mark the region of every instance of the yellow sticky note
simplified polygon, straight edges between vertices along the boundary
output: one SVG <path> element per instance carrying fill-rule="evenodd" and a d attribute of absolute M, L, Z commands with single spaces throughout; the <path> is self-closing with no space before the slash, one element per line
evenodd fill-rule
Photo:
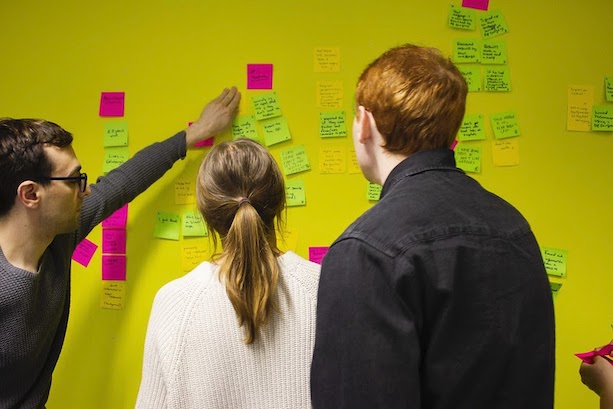
<path fill-rule="evenodd" d="M 281 151 L 280 153 L 283 170 L 285 175 L 289 175 L 305 171 L 310 170 L 310 164 L 307 155 L 306 150 L 304 145 L 300 145 Z"/>
<path fill-rule="evenodd" d="M 567 261 L 568 251 L 566 250 L 548 247 L 543 247 L 541 250 L 543 260 L 547 274 L 561 277 L 565 277 L 567 273 Z"/>
<path fill-rule="evenodd" d="M 567 131 L 582 131 L 587 132 L 591 131 L 591 120 L 594 97 L 594 88 L 591 86 L 583 86 L 569 85 L 568 90 Z"/>
<path fill-rule="evenodd" d="M 285 182 L 286 205 L 287 207 L 302 206 L 306 205 L 306 198 L 304 181 L 300 179 L 293 179 Z"/>
<path fill-rule="evenodd" d="M 175 204 L 192 204 L 196 203 L 195 181 L 193 180 L 175 181 Z"/>
<path fill-rule="evenodd" d="M 318 47 L 314 49 L 314 72 L 340 72 L 340 48 L 336 47 Z"/>
<path fill-rule="evenodd" d="M 482 140 L 486 139 L 484 127 L 484 116 L 481 114 L 465 114 L 462 124 L 458 132 L 458 141 Z"/>
<path fill-rule="evenodd" d="M 517 138 L 511 138 L 513 139 L 497 140 L 492 141 L 492 150 L 493 162 L 495 166 L 515 166 L 519 164 L 519 144 Z"/>
<path fill-rule="evenodd" d="M 156 224 L 154 230 L 154 237 L 159 238 L 165 239 L 174 240 L 178 241 L 180 236 L 180 228 L 181 228 L 179 215 L 174 213 L 158 212 L 156 218 Z"/>
<path fill-rule="evenodd" d="M 251 115 L 243 115 L 235 117 L 232 126 L 231 131 L 233 139 L 242 138 L 246 138 L 254 140 L 259 141 L 257 129 L 255 116 Z"/>
<path fill-rule="evenodd" d="M 459 145 L 455 147 L 454 153 L 457 167 L 465 171 L 465 172 L 480 173 L 481 169 L 481 146 L 465 146 Z"/>
<path fill-rule="evenodd" d="M 187 239 L 182 242 L 181 249 L 181 257 L 182 271 L 187 272 L 192 270 L 207 259 L 209 250 L 208 240 L 204 239 Z"/>
<path fill-rule="evenodd" d="M 370 201 L 379 201 L 382 189 L 382 188 L 383 187 L 375 183 L 369 182 L 368 181 L 367 190 L 367 199 Z"/>
<path fill-rule="evenodd" d="M 317 107 L 325 109 L 340 109 L 343 105 L 343 85 L 342 81 L 317 81 Z"/>
<path fill-rule="evenodd" d="M 463 65 L 457 67 L 465 79 L 467 83 L 469 92 L 478 92 L 482 91 L 481 67 L 472 65 L 473 66 L 467 66 Z"/>
<path fill-rule="evenodd" d="M 326 138 L 343 137 L 347 135 L 345 120 L 345 111 L 328 111 L 326 112 L 320 112 L 320 135 L 322 138 Z"/>
<path fill-rule="evenodd" d="M 254 105 L 255 116 L 257 120 L 260 120 L 278 117 L 282 114 L 277 96 L 275 92 L 270 92 L 264 94 L 252 97 L 253 107 Z"/>
<path fill-rule="evenodd" d="M 182 229 L 183 237 L 204 237 L 208 236 L 208 230 L 203 218 L 199 211 L 195 209 L 187 209 L 183 211 L 182 218 Z"/>
<path fill-rule="evenodd" d="M 490 92 L 507 92 L 511 91 L 510 71 L 507 66 L 494 66 L 496 67 L 487 66 L 484 70 L 484 90 Z"/>
<path fill-rule="evenodd" d="M 345 147 L 338 146 L 336 147 L 324 147 L 320 148 L 319 162 L 320 174 L 340 174 L 345 173 L 346 169 L 346 151 Z"/>
<path fill-rule="evenodd" d="M 453 42 L 453 61 L 456 63 L 479 63 L 481 59 L 481 55 L 482 41 L 479 39 L 460 39 Z"/>
<path fill-rule="evenodd" d="M 104 149 L 104 153 L 103 172 L 107 173 L 114 169 L 118 167 L 129 159 L 129 151 L 128 147 L 109 147 Z"/>
<path fill-rule="evenodd" d="M 119 310 L 123 309 L 125 305 L 126 287 L 126 281 L 103 280 L 101 289 L 100 298 L 100 307 L 106 309 L 110 309 Z"/>
<path fill-rule="evenodd" d="M 274 145 L 291 139 L 291 135 L 289 129 L 286 119 L 283 117 L 278 117 L 261 121 L 262 129 L 266 146 Z"/>
<path fill-rule="evenodd" d="M 349 152 L 348 173 L 351 174 L 361 174 L 362 172 L 358 162 L 356 154 L 355 149 L 351 148 Z"/>

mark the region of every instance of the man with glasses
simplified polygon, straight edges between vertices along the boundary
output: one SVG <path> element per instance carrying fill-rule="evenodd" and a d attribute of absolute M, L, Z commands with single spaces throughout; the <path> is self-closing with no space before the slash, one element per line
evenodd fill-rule
<path fill-rule="evenodd" d="M 174 162 L 185 157 L 188 146 L 219 133 L 230 125 L 237 111 L 240 95 L 234 87 L 224 91 L 205 106 L 198 120 L 187 129 L 162 142 L 155 143 L 141 150 L 132 158 L 91 185 L 87 185 L 87 175 L 81 172 L 81 165 L 71 145 L 73 135 L 54 123 L 35 119 L 0 119 L 0 408 L 43 408 L 50 390 L 52 373 L 59 357 L 67 327 L 70 297 L 70 276 L 71 256 L 76 246 L 97 224 L 140 194 L 172 167 Z"/>

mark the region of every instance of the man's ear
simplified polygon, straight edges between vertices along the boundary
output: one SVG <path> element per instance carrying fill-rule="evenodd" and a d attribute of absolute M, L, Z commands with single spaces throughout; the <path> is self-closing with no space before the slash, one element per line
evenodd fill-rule
<path fill-rule="evenodd" d="M 363 144 L 370 140 L 373 134 L 372 131 L 373 131 L 374 119 L 369 111 L 365 107 L 360 105 L 358 108 L 358 122 L 360 129 L 358 141 Z"/>
<path fill-rule="evenodd" d="M 17 191 L 17 195 L 16 200 L 19 202 L 25 207 L 32 209 L 38 208 L 40 204 L 41 198 L 41 186 L 36 182 L 27 180 L 23 182 L 18 186 Z"/>

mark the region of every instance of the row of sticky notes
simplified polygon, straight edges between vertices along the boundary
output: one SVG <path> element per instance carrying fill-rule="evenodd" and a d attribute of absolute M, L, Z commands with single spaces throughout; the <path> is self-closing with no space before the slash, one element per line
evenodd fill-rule
<path fill-rule="evenodd" d="M 508 111 L 506 112 L 495 113 L 490 115 L 490 122 L 494 135 L 496 139 L 503 139 L 518 136 L 520 135 L 520 131 L 516 113 Z M 458 141 L 469 141 L 482 140 L 486 139 L 484 123 L 484 115 L 480 114 L 466 114 L 457 135 Z"/>
<path fill-rule="evenodd" d="M 613 106 L 601 105 L 594 105 L 594 87 L 590 86 L 578 86 L 572 85 L 568 87 L 567 131 L 582 131 L 586 132 L 593 131 L 603 131 L 608 132 L 613 131 Z M 613 77 L 606 77 L 604 81 L 605 97 L 607 101 L 613 101 Z"/>
<path fill-rule="evenodd" d="M 503 15 L 498 9 L 481 13 L 478 18 L 479 25 L 479 29 L 483 38 L 487 39 L 505 34 L 509 32 L 509 28 Z M 448 22 L 449 27 L 456 29 L 467 30 L 475 30 L 477 18 L 476 12 L 472 9 L 451 4 L 449 9 Z"/>
<path fill-rule="evenodd" d="M 492 40 L 470 39 L 459 39 L 454 41 L 452 54 L 454 63 L 459 64 L 469 63 L 492 64 L 507 64 L 508 61 L 506 43 L 504 40 Z"/>
<path fill-rule="evenodd" d="M 197 210 L 191 209 L 185 209 L 181 217 L 178 213 L 158 212 L 156 218 L 156 223 L 154 229 L 154 237 L 159 238 L 178 241 L 182 231 L 183 237 L 204 237 L 208 236 L 208 230 L 201 215 Z"/>
<path fill-rule="evenodd" d="M 515 166 L 519 164 L 519 142 L 517 138 L 497 140 L 492 141 L 492 158 L 494 166 L 504 167 L 509 166 Z M 459 144 L 454 148 L 455 155 L 456 166 L 466 172 L 477 173 L 481 173 L 482 154 L 482 150 L 481 146 L 469 144 Z"/>
<path fill-rule="evenodd" d="M 506 66 L 485 66 L 483 76 L 481 72 L 481 66 L 477 65 L 459 65 L 458 69 L 465 79 L 467 83 L 469 92 L 479 92 L 483 90 L 487 92 L 510 92 L 511 90 L 510 68 Z"/>

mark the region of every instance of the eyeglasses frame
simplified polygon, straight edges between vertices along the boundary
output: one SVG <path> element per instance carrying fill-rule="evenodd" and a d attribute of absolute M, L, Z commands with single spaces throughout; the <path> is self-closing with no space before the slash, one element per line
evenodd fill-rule
<path fill-rule="evenodd" d="M 78 182 L 79 188 L 81 192 L 85 192 L 87 189 L 87 173 L 80 173 L 79 176 L 56 177 L 41 177 L 37 178 L 37 181 L 50 181 L 54 180 L 69 181 L 73 181 Z"/>

